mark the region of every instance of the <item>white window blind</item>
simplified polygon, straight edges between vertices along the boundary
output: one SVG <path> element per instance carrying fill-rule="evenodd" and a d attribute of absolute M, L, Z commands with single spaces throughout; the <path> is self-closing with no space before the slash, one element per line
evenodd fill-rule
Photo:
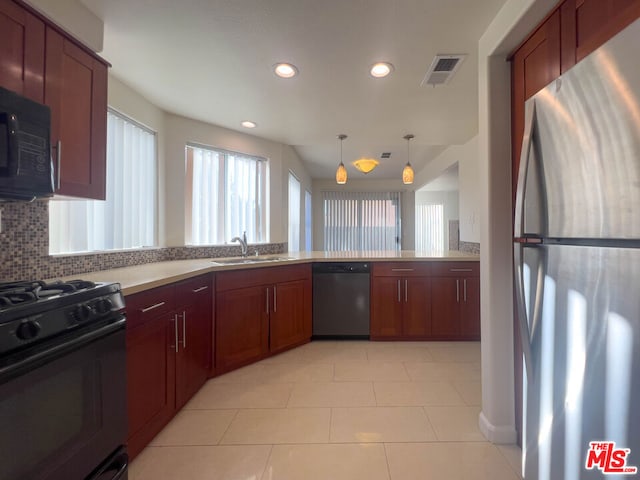
<path fill-rule="evenodd" d="M 300 218 L 301 214 L 300 201 L 300 195 L 301 191 L 300 186 L 300 182 L 291 171 L 289 174 L 288 201 L 289 216 L 288 235 L 288 250 L 292 252 L 296 252 L 300 250 Z"/>
<path fill-rule="evenodd" d="M 400 192 L 323 192 L 324 238 L 324 247 L 326 251 L 354 250 L 373 251 L 400 250 L 401 228 L 401 219 L 400 212 L 401 196 Z"/>
<path fill-rule="evenodd" d="M 107 114 L 107 156 L 106 201 L 87 200 L 57 201 L 49 201 L 49 249 L 52 254 L 136 248 L 155 245 L 156 193 L 156 142 L 155 133 L 114 111 L 109 110 Z"/>
<path fill-rule="evenodd" d="M 416 215 L 415 234 L 416 232 L 415 249 L 418 251 L 444 251 L 444 204 L 423 204 L 421 205 L 416 205 Z"/>
<path fill-rule="evenodd" d="M 310 191 L 305 191 L 305 251 L 312 251 L 312 197 Z"/>
<path fill-rule="evenodd" d="M 268 242 L 267 222 L 268 211 L 267 192 L 267 162 L 264 158 L 250 156 L 218 149 L 188 145 L 186 149 L 186 180 L 187 186 L 185 209 L 187 243 L 193 245 L 211 245 L 228 243 L 233 236 L 241 236 L 245 230 L 250 243 Z"/>

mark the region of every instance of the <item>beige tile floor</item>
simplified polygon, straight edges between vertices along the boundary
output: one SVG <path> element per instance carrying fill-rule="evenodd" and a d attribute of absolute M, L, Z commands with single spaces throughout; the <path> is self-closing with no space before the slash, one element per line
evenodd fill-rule
<path fill-rule="evenodd" d="M 323 342 L 311 343 L 209 381 L 131 465 L 130 480 L 436 480 L 520 480 L 520 450 L 514 446 L 497 446 L 485 441 L 477 426 L 481 400 L 480 371 L 480 344 L 475 342 Z"/>

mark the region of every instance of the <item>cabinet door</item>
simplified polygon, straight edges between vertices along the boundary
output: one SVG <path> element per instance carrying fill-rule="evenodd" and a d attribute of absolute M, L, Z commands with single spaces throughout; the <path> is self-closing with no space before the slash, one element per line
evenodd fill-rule
<path fill-rule="evenodd" d="M 172 417 L 175 407 L 175 360 L 176 320 L 175 315 L 163 315 L 147 322 L 142 325 L 127 331 L 127 387 L 128 409 L 128 452 L 131 457 L 136 456 Z"/>
<path fill-rule="evenodd" d="M 402 287 L 403 279 L 399 277 L 373 277 L 371 291 L 371 308 L 370 335 L 372 339 L 376 339 L 398 337 L 402 336 L 402 318 L 403 310 Z"/>
<path fill-rule="evenodd" d="M 432 336 L 438 338 L 448 338 L 452 339 L 460 335 L 460 302 L 462 283 L 460 279 L 455 277 L 432 277 L 431 299 L 432 309 Z"/>
<path fill-rule="evenodd" d="M 431 279 L 426 277 L 403 278 L 403 299 L 404 303 L 403 312 L 403 336 L 408 337 L 418 337 L 423 338 L 429 336 L 431 332 Z"/>
<path fill-rule="evenodd" d="M 274 286 L 272 290 L 272 302 L 269 327 L 270 331 L 270 352 L 274 353 L 305 341 L 307 329 L 305 323 L 306 318 L 305 311 L 305 285 L 307 282 L 303 280 L 279 283 Z"/>
<path fill-rule="evenodd" d="M 480 282 L 478 277 L 467 277 L 462 279 L 461 312 L 460 316 L 461 330 L 461 335 L 467 339 L 479 340 L 481 331 L 480 320 Z"/>
<path fill-rule="evenodd" d="M 33 15 L 11 1 L 3 0 L 0 3 L 0 32 L 2 32 L 2 40 L 0 44 L 0 86 L 38 102 L 43 102 L 43 85 L 45 30 L 44 23 Z"/>
<path fill-rule="evenodd" d="M 55 148 L 56 159 L 55 164 L 57 184 L 56 194 L 104 200 L 106 184 L 106 123 L 107 101 L 107 69 L 106 65 L 51 28 L 46 28 L 45 103 L 50 106 L 52 114 L 52 144 Z"/>
<path fill-rule="evenodd" d="M 223 373 L 261 359 L 268 351 L 268 338 L 269 330 L 268 325 L 269 297 L 267 293 L 267 287 L 251 287 L 219 292 L 216 297 L 216 343 L 215 347 L 216 373 Z"/>
<path fill-rule="evenodd" d="M 213 314 L 212 309 L 212 297 L 210 285 L 203 285 L 190 291 L 191 295 L 187 297 L 190 303 L 177 314 L 179 330 L 179 351 L 177 356 L 176 379 L 176 409 L 182 408 L 187 402 L 200 388 L 206 382 L 210 366 L 211 330 Z M 193 290 L 200 290 L 194 293 Z"/>
<path fill-rule="evenodd" d="M 556 10 L 515 53 L 512 60 L 512 151 L 513 155 L 512 182 L 513 193 L 514 197 L 517 180 L 521 149 L 524 131 L 524 102 L 560 75 L 560 12 Z"/>

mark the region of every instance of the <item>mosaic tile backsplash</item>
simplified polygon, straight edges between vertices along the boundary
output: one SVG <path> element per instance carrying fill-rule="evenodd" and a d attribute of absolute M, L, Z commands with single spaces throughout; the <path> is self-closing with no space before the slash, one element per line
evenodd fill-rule
<path fill-rule="evenodd" d="M 109 269 L 161 261 L 197 258 L 207 258 L 236 256 L 240 255 L 240 246 L 184 247 L 175 247 L 66 256 L 49 256 L 48 251 L 48 201 L 37 201 L 31 203 L 9 202 L 0 204 L 2 230 L 0 234 L 0 282 L 51 278 L 55 278 Z M 271 243 L 271 244 L 249 245 L 251 254 L 256 250 L 261 254 L 283 253 L 287 251 L 287 243 Z"/>
<path fill-rule="evenodd" d="M 460 241 L 459 244 L 459 250 L 463 252 L 471 253 L 476 254 L 480 254 L 480 244 L 481 243 Z"/>

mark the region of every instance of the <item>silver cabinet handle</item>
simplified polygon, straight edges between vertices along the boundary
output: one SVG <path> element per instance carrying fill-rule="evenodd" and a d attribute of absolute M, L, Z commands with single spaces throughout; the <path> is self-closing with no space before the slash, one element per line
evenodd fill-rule
<path fill-rule="evenodd" d="M 184 310 L 182 316 L 183 323 L 182 321 L 183 329 L 183 342 L 182 340 L 183 349 L 186 349 L 186 313 Z"/>
<path fill-rule="evenodd" d="M 56 185 L 56 189 L 59 190 L 61 186 L 61 147 L 62 143 L 61 140 L 57 140 L 56 153 L 57 174 Z"/>
<path fill-rule="evenodd" d="M 463 295 L 464 303 L 468 302 L 467 301 L 467 279 L 464 279 L 463 282 Z"/>
<path fill-rule="evenodd" d="M 395 272 L 412 272 L 415 270 L 412 268 L 392 268 L 392 271 Z"/>
<path fill-rule="evenodd" d="M 177 315 L 176 313 L 171 320 L 174 324 L 174 345 L 170 345 L 170 348 L 174 349 L 177 354 L 178 352 L 178 324 Z"/>
<path fill-rule="evenodd" d="M 515 214 L 514 223 L 514 237 L 522 237 L 524 234 L 524 211 L 525 205 L 524 200 L 525 188 L 527 179 L 530 155 L 532 147 L 533 133 L 536 115 L 536 110 L 535 101 L 525 103 L 525 114 L 524 133 L 519 165 L 514 214 Z"/>
<path fill-rule="evenodd" d="M 461 302 L 460 301 L 460 290 L 459 279 L 456 279 L 456 289 L 457 303 Z"/>
<path fill-rule="evenodd" d="M 401 300 L 400 284 L 400 280 L 397 280 L 397 287 L 398 301 L 400 304 Z"/>
<path fill-rule="evenodd" d="M 408 301 L 408 281 L 409 280 L 405 279 L 405 303 L 409 302 Z"/>
<path fill-rule="evenodd" d="M 145 308 L 141 309 L 141 312 L 144 313 L 153 310 L 162 306 L 165 305 L 165 302 L 160 302 Z"/>
<path fill-rule="evenodd" d="M 270 313 L 269 298 L 269 288 L 266 288 L 266 313 L 268 314 Z"/>
<path fill-rule="evenodd" d="M 274 301 L 273 304 L 273 309 L 274 313 L 277 312 L 277 286 L 274 285 L 273 290 Z"/>
<path fill-rule="evenodd" d="M 203 286 L 192 290 L 192 293 L 198 293 L 205 290 L 209 288 L 208 286 Z"/>
<path fill-rule="evenodd" d="M 474 270 L 470 268 L 452 268 L 451 267 L 450 272 L 471 272 Z"/>

